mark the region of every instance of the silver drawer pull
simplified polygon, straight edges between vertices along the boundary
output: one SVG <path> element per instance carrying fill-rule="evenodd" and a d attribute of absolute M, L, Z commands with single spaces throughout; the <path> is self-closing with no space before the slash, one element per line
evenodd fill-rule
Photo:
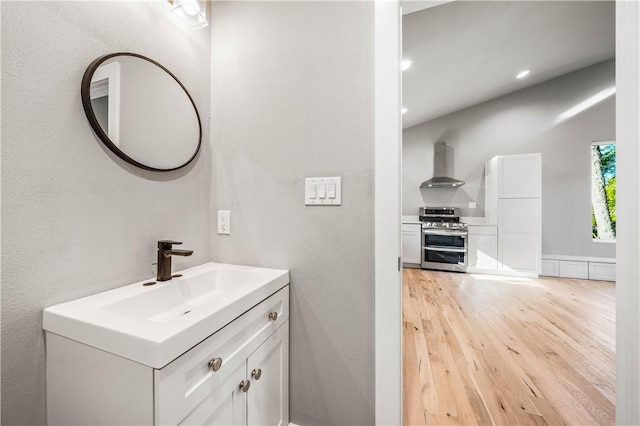
<path fill-rule="evenodd" d="M 261 369 L 254 369 L 251 374 L 251 377 L 256 380 L 259 380 L 261 376 Z"/>
<path fill-rule="evenodd" d="M 221 368 L 222 364 L 222 359 L 218 357 L 219 358 L 215 358 L 209 361 L 208 365 L 210 369 L 214 372 L 216 372 Z"/>
<path fill-rule="evenodd" d="M 244 381 L 241 381 L 239 385 L 239 389 L 246 393 L 249 390 L 250 386 L 250 381 L 246 380 L 247 381 L 243 380 Z"/>
<path fill-rule="evenodd" d="M 278 313 L 276 312 L 270 312 L 268 316 L 271 321 L 276 321 L 278 316 Z"/>
<path fill-rule="evenodd" d="M 430 251 L 448 252 L 457 253 L 466 253 L 468 249 L 462 248 L 453 248 L 439 247 L 423 246 L 423 249 Z"/>

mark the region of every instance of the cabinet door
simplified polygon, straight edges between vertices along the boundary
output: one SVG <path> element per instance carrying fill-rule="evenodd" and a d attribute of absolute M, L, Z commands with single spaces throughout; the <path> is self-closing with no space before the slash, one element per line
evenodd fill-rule
<path fill-rule="evenodd" d="M 476 235 L 470 234 L 468 237 L 468 247 L 469 251 L 468 266 L 471 268 L 489 270 L 498 270 L 498 262 L 497 235 Z"/>
<path fill-rule="evenodd" d="M 522 154 L 520 155 L 511 155 L 500 157 L 498 169 L 498 198 L 541 198 L 541 154 Z"/>
<path fill-rule="evenodd" d="M 506 271 L 521 272 L 538 272 L 538 239 L 537 235 L 531 234 L 508 234 L 506 235 L 501 235 L 500 243 L 501 263 L 501 269 Z"/>
<path fill-rule="evenodd" d="M 540 199 L 503 199 L 499 201 L 499 229 L 501 233 L 537 233 L 541 226 L 540 203 Z"/>
<path fill-rule="evenodd" d="M 420 224 L 402 224 L 402 262 L 412 264 L 421 264 L 421 237 L 422 229 Z"/>
<path fill-rule="evenodd" d="M 289 352 L 288 344 L 289 322 L 287 321 L 247 359 L 247 377 L 251 382 L 247 395 L 247 425 L 277 425 L 286 426 L 289 422 L 288 392 L 289 384 L 288 374 L 289 368 L 288 356 Z M 255 374 L 259 372 L 259 377 Z"/>
<path fill-rule="evenodd" d="M 227 378 L 212 389 L 210 394 L 203 400 L 195 410 L 179 423 L 181 425 L 202 425 L 211 426 L 215 425 L 226 426 L 246 425 L 246 393 L 240 389 L 239 384 L 245 379 L 246 371 L 246 365 L 243 363 L 227 376 Z"/>
<path fill-rule="evenodd" d="M 499 204 L 499 222 L 498 255 L 500 269 L 505 271 L 539 273 L 541 252 L 541 217 L 540 213 L 541 207 L 540 199 L 500 199 Z"/>

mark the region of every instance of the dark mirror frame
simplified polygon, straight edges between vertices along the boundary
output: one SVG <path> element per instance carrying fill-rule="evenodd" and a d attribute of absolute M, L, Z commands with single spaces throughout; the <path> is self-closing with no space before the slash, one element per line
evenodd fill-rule
<path fill-rule="evenodd" d="M 152 171 L 171 171 L 179 169 L 189 164 L 197 155 L 200 150 L 202 139 L 202 126 L 198 110 L 191 96 L 183 84 L 179 81 L 177 77 L 161 64 L 149 58 L 139 54 L 127 52 L 118 52 L 99 57 L 89 64 L 83 76 L 81 86 L 81 97 L 84 111 L 93 130 L 99 138 L 112 152 L 125 161 L 140 168 Z M 91 103 L 90 90 L 91 82 L 93 75 L 99 66 L 109 59 L 118 56 L 130 56 L 139 58 L 147 61 L 155 65 L 172 77 L 175 81 L 184 91 L 192 105 L 198 122 L 199 138 L 197 147 L 192 157 L 183 164 L 173 168 L 161 169 L 148 166 L 139 162 L 128 156 L 113 143 L 99 123 L 95 114 Z"/>

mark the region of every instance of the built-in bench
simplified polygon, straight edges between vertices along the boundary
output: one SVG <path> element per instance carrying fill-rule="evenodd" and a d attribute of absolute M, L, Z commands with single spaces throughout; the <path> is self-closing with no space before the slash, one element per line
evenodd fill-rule
<path fill-rule="evenodd" d="M 546 276 L 573 278 L 596 280 L 615 281 L 616 258 L 607 258 L 576 256 L 562 255 L 547 255 L 543 254 L 541 260 L 541 275 Z"/>

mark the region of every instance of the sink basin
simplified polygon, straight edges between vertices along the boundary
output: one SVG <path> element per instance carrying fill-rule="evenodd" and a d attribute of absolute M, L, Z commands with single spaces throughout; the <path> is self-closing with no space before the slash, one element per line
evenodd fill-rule
<path fill-rule="evenodd" d="M 289 283 L 289 271 L 216 263 L 208 263 L 181 271 L 182 277 L 148 286 L 143 286 L 148 280 L 69 302 L 44 309 L 43 326 L 45 330 L 143 364 L 155 368 L 162 367 L 284 286 Z"/>

